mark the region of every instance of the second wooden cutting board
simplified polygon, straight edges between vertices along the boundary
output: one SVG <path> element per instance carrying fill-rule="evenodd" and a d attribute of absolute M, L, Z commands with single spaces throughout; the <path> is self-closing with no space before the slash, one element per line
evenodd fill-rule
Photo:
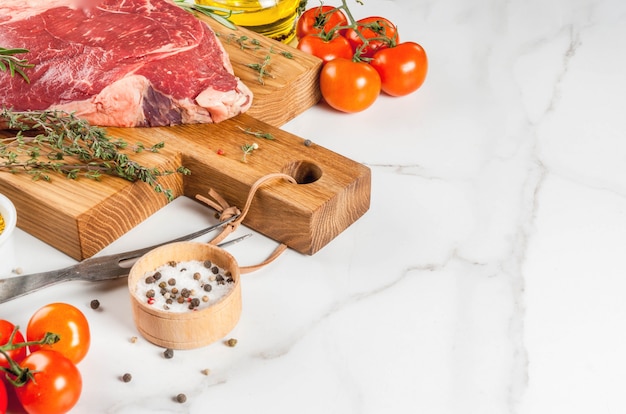
<path fill-rule="evenodd" d="M 248 115 L 271 125 L 279 127 L 317 103 L 321 98 L 318 82 L 322 61 L 316 57 L 299 51 L 295 48 L 265 37 L 244 28 L 233 30 L 221 25 L 210 18 L 200 17 L 214 30 L 228 54 L 235 73 L 252 91 L 254 95 L 253 106 L 247 111 Z M 264 74 L 253 67 L 262 66 Z"/>
<path fill-rule="evenodd" d="M 245 81 L 255 95 L 254 103 L 249 112 L 218 124 L 190 125 L 154 128 L 108 128 L 110 135 L 146 145 L 164 141 L 166 148 L 157 154 L 145 152 L 137 156 L 138 162 L 164 169 L 172 169 L 181 163 L 193 172 L 188 176 L 173 175 L 162 178 L 163 187 L 171 188 L 176 196 L 206 195 L 210 188 L 215 189 L 232 205 L 242 208 L 251 185 L 262 176 L 276 172 L 288 173 L 299 183 L 293 184 L 283 180 L 272 182 L 262 187 L 256 195 L 244 224 L 304 254 L 314 254 L 369 210 L 371 184 L 370 170 L 365 166 L 317 145 L 305 145 L 305 140 L 277 128 L 317 103 L 320 98 L 317 82 L 321 61 L 296 49 L 243 29 L 232 31 L 209 20 L 230 56 L 235 74 Z M 0 173 L 0 191 L 10 197 L 18 211 L 18 227 L 78 260 L 92 256 L 165 205 L 167 199 L 142 183 L 132 183 L 106 176 L 100 183 L 82 179 L 75 181 L 55 177 L 51 183 L 31 180 L 29 176 Z M 260 147 L 242 163 L 241 145 L 256 142 Z M 244 131 L 270 133 L 275 140 L 258 139 Z M 267 62 L 264 76 L 248 65 Z"/>

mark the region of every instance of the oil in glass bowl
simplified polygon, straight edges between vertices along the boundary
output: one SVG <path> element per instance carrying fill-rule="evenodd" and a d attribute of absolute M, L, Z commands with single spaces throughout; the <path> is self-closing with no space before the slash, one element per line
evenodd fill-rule
<path fill-rule="evenodd" d="M 229 19 L 235 24 L 284 43 L 290 43 L 295 37 L 295 27 L 300 7 L 303 0 L 195 0 L 197 4 L 215 7 L 222 7 L 237 12 L 231 15 Z"/>

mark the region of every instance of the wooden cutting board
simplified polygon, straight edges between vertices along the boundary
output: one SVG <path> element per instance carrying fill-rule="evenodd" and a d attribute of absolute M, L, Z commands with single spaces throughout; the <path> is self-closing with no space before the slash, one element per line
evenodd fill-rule
<path fill-rule="evenodd" d="M 191 170 L 191 176 L 171 175 L 160 179 L 163 186 L 172 190 L 175 196 L 207 195 L 209 189 L 214 189 L 231 204 L 242 208 L 252 184 L 264 175 L 276 172 L 286 173 L 295 178 L 298 185 L 281 179 L 268 182 L 257 193 L 243 224 L 303 254 L 314 254 L 369 210 L 371 180 L 369 168 L 313 143 L 305 146 L 305 140 L 278 128 L 317 103 L 321 99 L 317 82 L 321 61 L 296 49 L 240 28 L 234 32 L 206 18 L 216 32 L 229 55 L 235 72 L 255 94 L 253 105 L 247 113 L 217 124 L 190 125 L 152 128 L 108 128 L 109 135 L 125 139 L 130 143 L 141 142 L 148 146 L 163 141 L 166 147 L 157 154 L 144 152 L 134 157 L 142 164 L 170 170 L 181 164 Z M 168 203 L 165 196 L 156 193 L 145 183 L 131 183 L 118 178 L 104 177 L 99 183 L 87 179 L 71 180 L 54 176 L 52 182 L 33 181 L 30 176 L 0 172 L 0 190 L 14 202 L 18 211 L 18 227 L 78 260 L 92 256 Z M 260 147 L 242 163 L 241 145 L 257 142 Z M 260 78 L 259 72 L 247 65 L 266 62 L 267 74 Z M 273 134 L 274 140 L 268 140 L 255 137 L 243 130 Z"/>

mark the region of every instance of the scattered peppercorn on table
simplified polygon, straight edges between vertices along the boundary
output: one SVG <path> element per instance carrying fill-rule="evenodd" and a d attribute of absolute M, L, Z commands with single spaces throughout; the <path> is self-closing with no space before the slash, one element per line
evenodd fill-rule
<path fill-rule="evenodd" d="M 417 92 L 397 99 L 382 94 L 368 110 L 351 115 L 339 113 L 320 102 L 280 128 L 361 163 L 371 169 L 371 204 L 367 213 L 312 256 L 289 249 L 262 269 L 241 275 L 241 316 L 235 326 L 220 339 L 206 346 L 181 350 L 155 345 L 142 336 L 134 323 L 127 279 L 104 282 L 67 282 L 0 305 L 2 317 L 25 328 L 28 315 L 47 303 L 67 302 L 82 310 L 92 329 L 89 353 L 79 364 L 84 386 L 75 413 L 223 412 L 322 413 L 435 413 L 439 414 L 625 412 L 626 364 L 624 318 L 626 314 L 626 258 L 626 171 L 623 109 L 626 105 L 625 69 L 626 5 L 618 0 L 583 0 L 575 5 L 565 2 L 500 1 L 488 3 L 368 0 L 351 8 L 358 17 L 382 14 L 396 24 L 402 39 L 419 42 L 428 53 L 430 66 L 425 83 Z M 95 255 L 106 255 L 166 241 L 216 222 L 212 209 L 181 196 Z M 15 261 L 25 274 L 74 265 L 75 260 L 19 229 L 14 233 Z M 225 249 L 243 266 L 256 265 L 272 254 L 278 242 L 242 225 L 230 238 L 253 232 L 252 237 Z"/>

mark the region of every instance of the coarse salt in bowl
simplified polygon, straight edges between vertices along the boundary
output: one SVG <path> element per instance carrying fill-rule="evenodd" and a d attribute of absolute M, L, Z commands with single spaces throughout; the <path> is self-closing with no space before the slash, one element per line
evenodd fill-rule
<path fill-rule="evenodd" d="M 131 268 L 128 278 L 128 283 L 134 321 L 139 333 L 149 341 L 162 347 L 174 349 L 190 349 L 208 345 L 224 337 L 236 326 L 241 314 L 241 292 L 239 267 L 234 257 L 224 250 L 214 245 L 194 242 L 178 242 L 159 247 L 142 256 Z"/>
<path fill-rule="evenodd" d="M 14 254 L 12 239 L 12 235 L 17 223 L 17 213 L 14 205 L 9 198 L 2 194 L 0 194 L 0 214 L 2 217 L 3 224 L 0 228 L 3 228 L 0 232 L 0 276 L 8 275 L 13 270 Z"/>

